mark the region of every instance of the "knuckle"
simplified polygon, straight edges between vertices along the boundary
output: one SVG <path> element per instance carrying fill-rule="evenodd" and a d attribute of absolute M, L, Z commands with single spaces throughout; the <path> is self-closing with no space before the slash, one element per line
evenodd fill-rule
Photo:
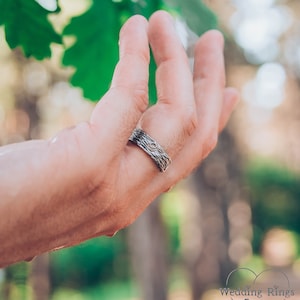
<path fill-rule="evenodd" d="M 115 189 L 113 185 L 111 184 L 106 183 L 100 176 L 100 178 L 93 174 L 92 178 L 93 178 L 90 182 L 88 186 L 90 187 L 91 192 L 89 192 L 88 197 L 87 206 L 88 204 L 92 213 L 93 211 L 96 215 L 97 214 L 104 212 L 108 212 L 112 210 L 112 204 L 115 203 L 116 194 L 115 193 Z M 101 184 L 98 183 L 101 182 Z M 98 200 L 101 199 L 101 201 Z"/>
<path fill-rule="evenodd" d="M 142 113 L 145 111 L 148 105 L 148 83 L 146 82 L 142 82 L 132 87 L 132 92 L 134 104 L 137 110 Z"/>
<path fill-rule="evenodd" d="M 198 126 L 198 122 L 197 115 L 194 109 L 186 109 L 184 110 L 180 110 L 181 117 L 181 121 L 183 128 L 184 134 L 190 136 L 191 136 L 197 127 Z"/>
<path fill-rule="evenodd" d="M 139 83 L 130 85 L 117 85 L 111 88 L 110 89 L 110 93 L 112 93 L 114 97 L 121 97 L 125 99 L 127 99 L 125 100 L 131 104 L 127 107 L 140 113 L 144 113 L 148 106 L 148 84 L 145 82 L 140 81 L 142 82 Z"/>
<path fill-rule="evenodd" d="M 124 197 L 122 201 L 117 201 L 113 206 L 112 211 L 112 215 L 114 219 L 114 230 L 117 231 L 126 227 L 132 224 L 135 220 L 138 217 L 139 213 L 137 210 L 132 207 L 130 207 L 130 203 L 132 203 L 132 199 L 128 198 L 129 197 Z"/>

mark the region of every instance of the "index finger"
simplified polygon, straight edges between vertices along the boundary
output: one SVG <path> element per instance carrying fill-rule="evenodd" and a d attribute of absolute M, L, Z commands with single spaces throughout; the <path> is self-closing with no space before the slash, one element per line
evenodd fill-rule
<path fill-rule="evenodd" d="M 92 128 L 94 126 L 98 141 L 105 140 L 107 147 L 116 153 L 120 152 L 128 142 L 128 139 L 136 125 L 142 114 L 148 106 L 148 71 L 150 55 L 149 56 L 148 33 L 148 22 L 141 16 L 136 15 L 129 19 L 122 28 L 120 32 L 120 58 L 114 72 L 111 86 L 109 90 L 97 105 L 93 112 L 91 119 Z"/>

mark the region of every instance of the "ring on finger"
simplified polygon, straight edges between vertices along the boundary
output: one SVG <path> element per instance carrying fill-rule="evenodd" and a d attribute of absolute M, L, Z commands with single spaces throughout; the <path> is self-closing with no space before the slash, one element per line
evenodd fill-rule
<path fill-rule="evenodd" d="M 130 141 L 139 147 L 147 154 L 148 154 L 155 163 L 158 168 L 160 172 L 165 172 L 171 163 L 171 159 L 169 156 L 158 142 L 156 142 L 153 138 L 140 128 L 135 128 L 129 139 L 129 141 Z"/>

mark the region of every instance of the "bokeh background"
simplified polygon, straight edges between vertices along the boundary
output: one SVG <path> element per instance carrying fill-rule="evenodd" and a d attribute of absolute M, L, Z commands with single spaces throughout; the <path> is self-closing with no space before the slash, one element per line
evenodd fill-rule
<path fill-rule="evenodd" d="M 256 299 L 258 295 L 222 295 L 219 289 L 229 287 L 239 289 L 251 286 L 255 290 L 273 288 L 272 294 L 264 294 L 263 299 L 300 299 L 297 295 L 282 295 L 280 291 L 293 290 L 295 294 L 300 284 L 300 31 L 300 0 L 207 0 L 203 2 L 218 19 L 218 27 L 225 36 L 225 59 L 228 85 L 234 86 L 240 91 L 241 99 L 227 127 L 221 135 L 216 149 L 189 178 L 155 201 L 135 223 L 112 238 L 100 237 L 77 246 L 37 257 L 30 263 L 20 263 L 0 270 L 0 299 L 11 300 L 25 299 L 78 300 L 106 299 L 139 300 L 173 300 Z M 5 41 L 3 28 L 0 29 L 0 145 L 38 138 L 48 138 L 63 128 L 88 119 L 95 104 L 84 97 L 81 89 L 73 87 L 69 82 L 74 68 L 61 66 L 63 47 L 54 44 L 52 58 L 41 61 L 24 57 L 20 49 L 10 50 Z M 67 24 L 72 16 L 79 15 L 89 7 L 90 2 L 82 0 L 70 1 L 59 1 L 62 11 L 51 19 L 58 29 Z M 190 52 L 195 36 L 186 28 L 185 19 L 177 18 L 178 31 Z M 131 1 L 148 4 L 156 1 Z"/>

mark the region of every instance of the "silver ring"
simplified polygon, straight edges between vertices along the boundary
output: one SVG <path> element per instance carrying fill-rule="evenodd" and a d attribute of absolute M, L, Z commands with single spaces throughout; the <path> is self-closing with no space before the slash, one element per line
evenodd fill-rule
<path fill-rule="evenodd" d="M 150 156 L 157 166 L 160 171 L 161 172 L 165 172 L 170 164 L 171 164 L 171 159 L 161 146 L 152 138 L 145 132 L 142 129 L 136 128 L 133 132 L 129 139 L 131 142 L 138 146 L 143 150 Z"/>

